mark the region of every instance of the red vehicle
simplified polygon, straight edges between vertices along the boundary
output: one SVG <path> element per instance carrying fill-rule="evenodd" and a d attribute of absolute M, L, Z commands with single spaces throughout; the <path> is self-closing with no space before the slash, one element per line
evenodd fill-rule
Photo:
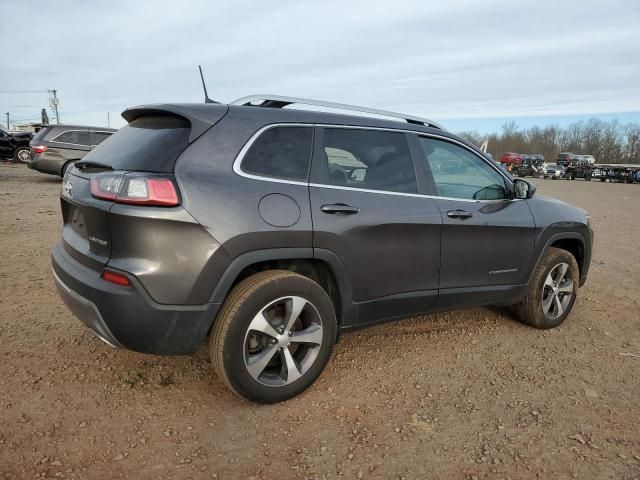
<path fill-rule="evenodd" d="M 506 152 L 501 156 L 500 161 L 501 163 L 509 165 L 514 165 L 512 164 L 520 165 L 523 163 L 524 157 L 523 155 L 518 153 L 512 152 Z"/>

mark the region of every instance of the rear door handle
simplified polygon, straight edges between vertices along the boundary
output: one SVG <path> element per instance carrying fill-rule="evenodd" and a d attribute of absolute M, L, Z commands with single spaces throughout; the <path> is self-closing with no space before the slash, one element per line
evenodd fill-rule
<path fill-rule="evenodd" d="M 341 203 L 335 204 L 326 204 L 321 206 L 321 211 L 328 214 L 344 215 L 348 215 L 357 214 L 360 210 L 356 207 L 355 207 Z"/>
<path fill-rule="evenodd" d="M 462 220 L 469 218 L 473 216 L 474 215 L 470 212 L 458 209 L 459 210 L 453 210 L 447 211 L 447 216 L 450 218 L 455 218 L 464 219 Z"/>

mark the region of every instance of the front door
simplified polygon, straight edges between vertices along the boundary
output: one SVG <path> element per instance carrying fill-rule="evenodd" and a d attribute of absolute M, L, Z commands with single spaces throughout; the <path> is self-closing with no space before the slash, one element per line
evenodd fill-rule
<path fill-rule="evenodd" d="M 430 186 L 443 219 L 440 278 L 440 291 L 443 302 L 447 302 L 449 292 L 452 302 L 466 303 L 486 303 L 481 301 L 484 294 L 488 303 L 502 292 L 508 297 L 510 287 L 526 283 L 534 245 L 534 220 L 526 201 L 512 199 L 508 181 L 497 169 L 486 160 L 460 144 L 438 137 L 418 136 L 417 140 Z"/>
<path fill-rule="evenodd" d="M 439 278 L 441 216 L 434 199 L 418 195 L 418 185 L 406 133 L 371 129 L 327 127 L 317 129 L 310 190 L 310 195 L 314 233 L 313 242 L 314 249 L 330 250 L 340 258 L 350 279 L 353 299 L 358 305 L 360 323 L 427 311 L 436 303 Z"/>

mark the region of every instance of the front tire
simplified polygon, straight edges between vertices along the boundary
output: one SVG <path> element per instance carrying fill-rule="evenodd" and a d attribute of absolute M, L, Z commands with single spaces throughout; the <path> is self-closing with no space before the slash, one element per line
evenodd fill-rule
<path fill-rule="evenodd" d="M 20 147 L 15 150 L 14 155 L 14 160 L 18 162 L 27 163 L 30 161 L 31 156 L 29 147 Z"/>
<path fill-rule="evenodd" d="M 569 314 L 575 302 L 579 280 L 579 272 L 577 263 L 572 254 L 565 250 L 550 247 L 538 265 L 529 284 L 524 298 L 516 308 L 516 313 L 520 321 L 536 328 L 545 329 L 556 327 L 562 323 Z"/>
<path fill-rule="evenodd" d="M 260 403 L 273 403 L 283 401 L 302 393 L 318 378 L 328 361 L 336 339 L 337 322 L 333 305 L 325 290 L 311 279 L 289 271 L 273 270 L 258 273 L 242 281 L 233 289 L 224 303 L 215 324 L 209 340 L 211 362 L 217 374 L 235 394 L 248 400 Z"/>

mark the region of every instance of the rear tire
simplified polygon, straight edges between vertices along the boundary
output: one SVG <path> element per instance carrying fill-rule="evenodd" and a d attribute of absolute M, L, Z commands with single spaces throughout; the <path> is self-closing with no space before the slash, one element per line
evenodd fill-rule
<path fill-rule="evenodd" d="M 63 179 L 66 174 L 68 170 L 72 167 L 75 162 L 75 160 L 73 161 L 68 161 L 68 162 L 64 164 L 63 169 L 62 167 L 60 175 Z"/>
<path fill-rule="evenodd" d="M 337 323 L 333 304 L 324 289 L 311 279 L 289 271 L 273 270 L 258 273 L 240 282 L 231 292 L 222 307 L 210 336 L 209 344 L 211 361 L 217 374 L 235 394 L 245 399 L 260 403 L 273 403 L 283 401 L 302 393 L 318 378 L 329 360 L 336 338 Z"/>
<path fill-rule="evenodd" d="M 579 280 L 579 269 L 575 258 L 566 250 L 550 247 L 545 253 L 537 267 L 529 284 L 524 298 L 521 303 L 516 306 L 516 315 L 520 321 L 535 328 L 546 329 L 555 327 L 561 324 L 569 314 L 575 301 Z"/>

